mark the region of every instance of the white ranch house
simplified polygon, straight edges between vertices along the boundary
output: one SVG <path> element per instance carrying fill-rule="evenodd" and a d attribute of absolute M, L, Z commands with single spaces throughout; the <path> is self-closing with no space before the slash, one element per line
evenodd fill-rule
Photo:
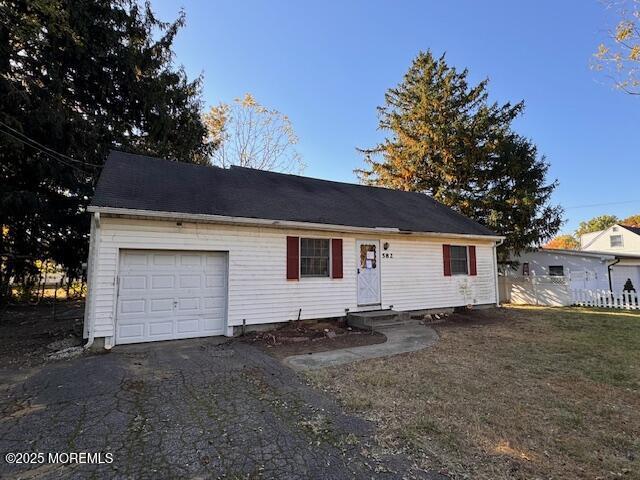
<path fill-rule="evenodd" d="M 471 305 L 494 305 L 498 302 L 496 247 L 503 238 L 425 195 L 242 168 L 223 169 L 168 161 L 113 151 L 106 162 L 89 209 L 92 215 L 84 334 L 91 344 L 96 340 L 107 348 L 119 344 L 218 335 L 234 336 L 243 326 L 250 329 L 292 320 L 343 317 L 348 312 L 392 308 L 398 311 L 419 311 Z"/>

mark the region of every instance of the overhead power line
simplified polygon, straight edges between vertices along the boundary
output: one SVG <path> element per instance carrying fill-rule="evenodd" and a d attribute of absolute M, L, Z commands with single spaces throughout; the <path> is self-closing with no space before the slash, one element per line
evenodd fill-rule
<path fill-rule="evenodd" d="M 100 168 L 100 165 L 95 164 L 88 162 L 75 159 L 69 156 L 56 151 L 40 143 L 21 132 L 0 121 L 0 126 L 4 127 L 10 131 L 7 131 L 0 128 L 0 132 L 4 133 L 9 136 L 10 136 L 16 140 L 37 150 L 51 158 L 71 167 L 75 167 L 67 162 L 79 165 Z"/>
<path fill-rule="evenodd" d="M 608 206 L 624 204 L 638 203 L 640 206 L 640 200 L 630 200 L 626 201 L 612 202 L 607 203 L 593 204 L 579 205 L 575 206 L 565 207 L 565 209 L 569 209 L 588 208 L 593 207 Z"/>
<path fill-rule="evenodd" d="M 24 144 L 39 151 L 44 154 L 50 158 L 71 168 L 83 173 L 87 173 L 86 171 L 80 168 L 73 164 L 69 163 L 65 161 L 60 158 L 54 156 L 44 150 L 41 149 L 34 145 L 27 142 L 15 135 L 9 132 L 5 131 L 0 128 L 0 132 L 3 133 Z"/>

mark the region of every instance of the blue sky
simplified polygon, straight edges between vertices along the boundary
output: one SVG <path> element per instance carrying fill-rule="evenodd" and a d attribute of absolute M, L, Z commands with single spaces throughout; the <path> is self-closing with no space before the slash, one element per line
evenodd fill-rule
<path fill-rule="evenodd" d="M 176 62 L 183 65 L 191 77 L 203 73 L 206 104 L 215 104 L 252 92 L 259 102 L 288 114 L 300 139 L 298 147 L 307 165 L 305 175 L 335 180 L 356 182 L 353 169 L 363 165 L 354 147 L 370 147 L 382 138 L 377 128 L 376 107 L 382 104 L 385 90 L 399 83 L 418 51 L 431 49 L 436 55 L 446 51 L 449 63 L 461 69 L 467 67 L 473 82 L 489 77 L 491 99 L 501 102 L 525 100 L 526 114 L 515 123 L 516 131 L 532 139 L 551 164 L 550 176 L 561 181 L 553 200 L 565 208 L 568 222 L 562 230 L 571 232 L 580 220 L 608 212 L 623 217 L 640 211 L 640 99 L 613 90 L 604 77 L 588 67 L 593 52 L 615 20 L 597 0 L 553 1 L 346 1 L 338 2 L 232 1 L 194 1 L 152 0 L 153 8 L 162 20 L 174 19 L 182 5 L 188 21 L 176 40 Z"/>

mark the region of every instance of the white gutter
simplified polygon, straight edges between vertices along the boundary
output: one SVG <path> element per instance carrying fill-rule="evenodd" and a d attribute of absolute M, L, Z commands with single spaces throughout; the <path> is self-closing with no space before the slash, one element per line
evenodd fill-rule
<path fill-rule="evenodd" d="M 100 213 L 95 210 L 93 217 L 92 234 L 90 241 L 89 257 L 87 263 L 87 294 L 86 307 L 88 307 L 85 314 L 85 322 L 89 322 L 87 331 L 88 335 L 87 342 L 84 346 L 84 350 L 92 347 L 95 339 L 95 330 L 94 326 L 95 320 L 95 295 L 94 291 L 95 287 L 96 268 L 94 256 L 99 245 L 100 233 Z"/>
<path fill-rule="evenodd" d="M 86 209 L 90 212 L 114 215 L 183 220 L 188 220 L 196 222 L 204 222 L 234 225 L 243 225 L 310 230 L 327 230 L 343 232 L 378 233 L 387 233 L 403 235 L 412 235 L 445 238 L 476 239 L 499 241 L 504 241 L 505 236 L 448 233 L 430 232 L 414 232 L 402 231 L 396 228 L 382 227 L 362 227 L 281 220 L 274 220 L 203 214 L 195 214 L 176 212 L 165 212 L 123 208 L 90 206 Z"/>
<path fill-rule="evenodd" d="M 500 307 L 500 301 L 499 294 L 500 296 L 499 287 L 498 265 L 497 262 L 497 248 L 504 243 L 504 237 L 503 237 L 495 243 L 492 250 L 493 250 L 494 273 L 494 280 L 496 299 L 496 307 Z"/>

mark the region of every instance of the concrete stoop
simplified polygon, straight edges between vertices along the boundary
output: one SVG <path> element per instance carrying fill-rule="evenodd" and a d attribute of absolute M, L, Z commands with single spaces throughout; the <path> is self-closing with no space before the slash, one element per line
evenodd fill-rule
<path fill-rule="evenodd" d="M 355 312 L 351 312 L 347 314 L 347 322 L 350 326 L 373 331 L 383 328 L 410 324 L 418 320 L 427 320 L 431 321 L 441 315 L 449 314 L 453 312 L 453 308 L 443 308 L 441 309 L 434 309 L 398 312 L 392 309 Z"/>

